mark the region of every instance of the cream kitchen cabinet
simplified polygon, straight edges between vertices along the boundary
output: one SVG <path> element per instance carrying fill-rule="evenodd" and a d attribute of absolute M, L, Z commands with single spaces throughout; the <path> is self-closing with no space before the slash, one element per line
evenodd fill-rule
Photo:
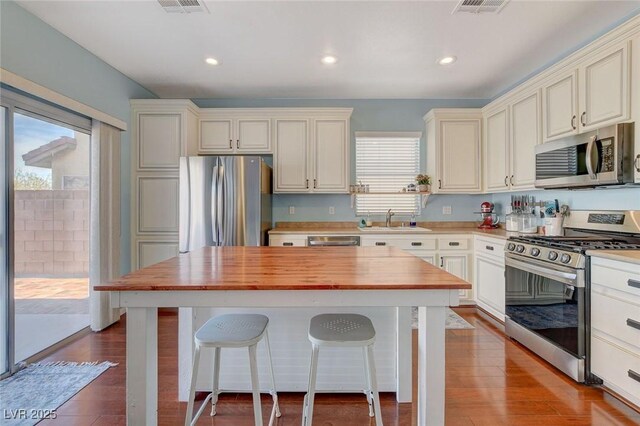
<path fill-rule="evenodd" d="M 603 258 L 593 255 L 591 261 L 591 371 L 604 381 L 604 385 L 638 406 L 640 406 L 640 266 L 632 261 L 626 262 Z"/>
<path fill-rule="evenodd" d="M 349 189 L 350 169 L 350 143 L 349 120 L 352 109 L 343 109 L 320 116 L 313 116 L 293 118 L 275 118 L 274 193 L 348 193 Z"/>
<path fill-rule="evenodd" d="M 547 142 L 559 138 L 589 131 L 630 119 L 630 73 L 629 68 L 630 42 L 625 42 L 592 54 L 582 60 L 576 67 L 552 77 L 543 87 L 543 141 Z"/>
<path fill-rule="evenodd" d="M 269 235 L 269 246 L 278 246 L 291 247 L 295 246 L 299 247 L 303 247 L 307 245 L 307 235 L 295 234 L 287 234 L 285 235 L 280 234 L 276 235 Z"/>
<path fill-rule="evenodd" d="M 197 150 L 198 120 L 198 108 L 188 100 L 132 100 L 131 175 L 131 268 L 137 269 L 173 256 L 177 253 L 178 244 L 179 157 L 189 155 L 195 155 Z"/>
<path fill-rule="evenodd" d="M 486 190 L 491 192 L 528 189 L 533 188 L 535 179 L 535 146 L 541 142 L 540 126 L 540 94 L 538 90 L 516 97 L 514 101 L 493 107 L 485 112 L 485 140 L 484 165 Z"/>
<path fill-rule="evenodd" d="M 485 119 L 485 148 L 484 159 L 485 181 L 487 191 L 504 191 L 509 189 L 509 177 L 510 173 L 509 162 L 510 141 L 509 134 L 509 110 L 508 105 L 504 105 L 495 110 L 487 112 Z"/>
<path fill-rule="evenodd" d="M 271 137 L 271 120 L 269 111 L 256 111 L 250 110 L 246 111 L 235 109 L 215 109 L 201 114 L 199 122 L 200 129 L 199 152 L 205 154 L 272 154 Z"/>
<path fill-rule="evenodd" d="M 438 258 L 440 268 L 466 281 L 470 282 L 471 271 L 469 267 L 471 255 L 467 253 L 452 252 L 448 253 L 439 252 Z M 467 290 L 459 290 L 459 293 L 461 304 L 466 304 L 473 303 L 473 289 Z"/>
<path fill-rule="evenodd" d="M 433 180 L 432 193 L 478 193 L 482 192 L 481 169 L 482 165 L 481 156 L 482 113 L 480 109 L 433 109 L 424 116 L 427 129 L 427 174 L 431 175 Z"/>
<path fill-rule="evenodd" d="M 474 243 L 474 279 L 475 297 L 477 305 L 501 321 L 504 321 L 505 315 L 505 279 L 504 250 L 505 240 L 481 236 L 475 236 Z"/>

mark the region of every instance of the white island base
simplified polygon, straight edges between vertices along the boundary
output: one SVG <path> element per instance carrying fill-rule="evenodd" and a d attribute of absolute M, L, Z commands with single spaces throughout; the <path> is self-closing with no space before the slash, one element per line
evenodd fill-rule
<path fill-rule="evenodd" d="M 346 312 L 363 314 L 371 319 L 376 330 L 376 339 L 374 350 L 379 392 L 396 392 L 398 402 L 411 402 L 411 321 L 410 308 L 377 307 L 340 308 L 271 308 L 259 309 L 237 308 L 179 308 L 179 400 L 187 401 L 192 364 L 194 332 L 211 317 L 225 313 L 260 313 L 268 316 L 270 320 L 268 331 L 271 345 L 277 392 L 307 392 L 311 345 L 307 337 L 310 318 L 322 313 L 341 313 Z M 317 388 L 319 392 L 325 391 L 338 392 L 358 392 L 365 388 L 364 363 L 361 348 L 323 348 L 319 357 Z M 238 392 L 251 392 L 248 351 L 244 348 L 222 350 L 220 376 L 220 389 Z M 212 382 L 212 350 L 204 350 L 201 355 L 197 384 L 197 391 L 210 391 Z M 260 386 L 263 392 L 267 392 L 270 384 L 266 361 L 266 347 L 264 340 L 258 344 L 258 362 Z"/>

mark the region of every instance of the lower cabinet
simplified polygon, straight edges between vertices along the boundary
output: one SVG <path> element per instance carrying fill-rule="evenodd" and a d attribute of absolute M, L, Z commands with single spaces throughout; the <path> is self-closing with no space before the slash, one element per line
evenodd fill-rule
<path fill-rule="evenodd" d="M 470 274 L 469 263 L 470 254 L 464 253 L 446 253 L 439 256 L 440 261 L 439 266 L 446 271 L 466 281 L 470 281 Z M 461 304 L 466 304 L 473 303 L 473 289 L 467 290 L 459 290 Z"/>
<path fill-rule="evenodd" d="M 605 385 L 640 408 L 640 268 L 638 264 L 595 257 L 591 259 L 591 371 L 604 381 Z"/>
<path fill-rule="evenodd" d="M 498 319 L 504 322 L 505 314 L 505 279 L 504 250 L 505 240 L 494 239 L 482 236 L 484 237 L 475 237 L 474 268 L 474 276 L 475 298 L 477 305 Z"/>
<path fill-rule="evenodd" d="M 287 234 L 283 235 L 269 235 L 269 246 L 307 246 L 307 235 L 293 234 Z"/>

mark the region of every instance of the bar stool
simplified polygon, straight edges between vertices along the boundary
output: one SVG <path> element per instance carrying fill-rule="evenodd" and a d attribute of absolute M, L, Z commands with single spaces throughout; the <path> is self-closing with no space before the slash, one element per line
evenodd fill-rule
<path fill-rule="evenodd" d="M 320 346 L 347 347 L 361 347 L 363 353 L 365 373 L 368 389 L 364 390 L 369 406 L 369 416 L 373 418 L 375 409 L 376 426 L 383 426 L 382 422 L 373 351 L 373 345 L 375 341 L 375 330 L 371 321 L 368 317 L 356 314 L 322 314 L 311 318 L 308 337 L 312 344 L 312 353 L 309 377 L 308 391 L 304 399 L 303 407 L 302 426 L 311 426 L 312 422 L 319 350 Z"/>
<path fill-rule="evenodd" d="M 248 347 L 251 375 L 255 424 L 257 426 L 263 426 L 256 353 L 257 344 L 264 338 L 266 343 L 268 362 L 273 388 L 270 392 L 274 403 L 270 418 L 269 425 L 273 425 L 275 418 L 281 416 L 276 390 L 267 328 L 269 320 L 266 316 L 258 314 L 227 314 L 210 318 L 195 334 L 195 349 L 189 397 L 185 422 L 185 426 L 195 425 L 210 399 L 212 403 L 211 416 L 215 416 L 218 396 L 221 392 L 219 388 L 219 375 L 221 352 L 221 348 L 235 348 Z M 214 348 L 213 382 L 212 391 L 207 397 L 192 421 L 194 403 L 196 382 L 201 348 Z"/>

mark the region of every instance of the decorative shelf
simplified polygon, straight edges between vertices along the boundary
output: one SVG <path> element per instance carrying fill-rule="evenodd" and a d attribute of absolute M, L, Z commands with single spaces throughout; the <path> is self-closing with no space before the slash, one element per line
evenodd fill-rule
<path fill-rule="evenodd" d="M 432 194 L 429 192 L 359 192 L 357 193 L 350 193 L 351 197 L 351 208 L 353 209 L 355 206 L 355 202 L 356 196 L 382 195 L 404 195 L 417 196 L 417 195 L 421 196 L 421 204 L 422 208 L 425 208 L 429 197 Z"/>

